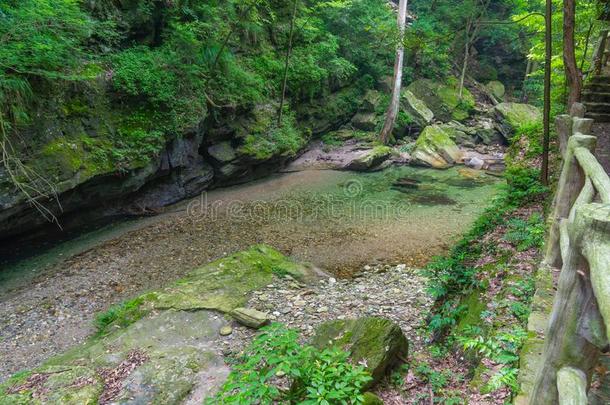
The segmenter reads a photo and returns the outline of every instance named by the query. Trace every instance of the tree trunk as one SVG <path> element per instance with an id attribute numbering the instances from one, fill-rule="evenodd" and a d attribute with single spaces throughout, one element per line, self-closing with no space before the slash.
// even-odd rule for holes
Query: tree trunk
<path id="1" fill-rule="evenodd" d="M 278 126 L 282 125 L 283 108 L 285 101 L 287 85 L 287 80 L 290 58 L 292 50 L 293 42 L 294 28 L 297 10 L 297 4 L 298 0 L 294 0 L 289 35 L 289 39 L 288 46 L 286 54 L 284 72 L 283 77 L 282 92 L 280 104 L 278 114 Z"/>
<path id="2" fill-rule="evenodd" d="M 551 71 L 552 49 L 552 0 L 546 0 L 545 25 L 545 65 L 544 88 L 543 130 L 543 138 L 542 147 L 543 145 L 541 172 L 541 181 L 544 185 L 548 185 L 549 148 L 550 138 L 550 129 L 551 87 Z"/>
<path id="3" fill-rule="evenodd" d="M 390 104 L 387 111 L 385 122 L 380 134 L 380 140 L 383 144 L 387 144 L 389 140 L 392 131 L 398 114 L 402 81 L 404 54 L 404 47 L 403 42 L 406 23 L 407 4 L 407 0 L 400 0 L 398 18 L 397 22 L 398 24 L 400 36 L 400 40 L 397 47 L 395 64 L 394 67 L 394 75 L 392 92 Z"/>
<path id="4" fill-rule="evenodd" d="M 462 69 L 460 78 L 459 89 L 459 99 L 462 100 L 466 74 L 467 70 L 469 56 L 470 46 L 471 46 L 470 31 L 472 27 L 472 22 L 470 19 L 467 24 L 467 27 L 465 35 L 465 42 L 464 57 Z M 474 33 L 473 36 L 474 38 Z"/>
<path id="5" fill-rule="evenodd" d="M 578 68 L 575 53 L 575 41 L 574 37 L 575 21 L 575 0 L 564 0 L 563 5 L 564 18 L 563 43 L 564 47 L 563 54 L 564 65 L 566 73 L 566 81 L 569 89 L 569 93 L 567 103 L 567 109 L 569 110 L 573 103 L 580 101 L 582 85 L 582 73 Z"/>

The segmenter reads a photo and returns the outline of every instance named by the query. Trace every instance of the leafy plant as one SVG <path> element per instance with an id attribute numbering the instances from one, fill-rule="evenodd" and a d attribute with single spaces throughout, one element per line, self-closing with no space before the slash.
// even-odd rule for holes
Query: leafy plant
<path id="1" fill-rule="evenodd" d="M 541 247 L 544 241 L 545 231 L 545 227 L 543 219 L 541 215 L 536 213 L 531 216 L 527 221 L 517 218 L 513 218 L 508 221 L 508 229 L 503 239 L 514 245 L 518 251 L 524 251 L 534 247 Z"/>
<path id="2" fill-rule="evenodd" d="M 256 337 L 243 356 L 238 359 L 231 373 L 216 398 L 207 400 L 207 404 L 244 404 L 281 402 L 305 404 L 359 404 L 363 402 L 362 388 L 372 379 L 364 367 L 350 364 L 348 360 L 349 353 L 336 349 L 317 350 L 311 346 L 301 346 L 298 342 L 298 332 L 276 323 L 261 329 L 262 333 Z"/>

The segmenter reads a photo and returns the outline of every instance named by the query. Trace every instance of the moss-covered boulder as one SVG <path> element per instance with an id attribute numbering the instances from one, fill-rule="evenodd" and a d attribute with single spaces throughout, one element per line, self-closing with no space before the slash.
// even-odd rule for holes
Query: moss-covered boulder
<path id="1" fill-rule="evenodd" d="M 247 303 L 248 293 L 271 283 L 273 274 L 288 274 L 295 278 L 302 280 L 315 277 L 311 268 L 305 265 L 292 261 L 273 248 L 265 245 L 256 245 L 245 251 L 240 252 L 214 262 L 193 271 L 188 276 L 169 287 L 145 295 L 145 301 L 143 305 L 152 309 L 169 309 L 192 310 L 203 309 L 216 310 L 228 313 L 238 307 L 242 307 Z"/>
<path id="2" fill-rule="evenodd" d="M 382 100 L 382 96 L 380 92 L 375 90 L 367 90 L 362 100 L 362 103 L 360 107 L 360 111 L 371 112 L 375 112 L 381 104 Z"/>
<path id="3" fill-rule="evenodd" d="M 348 170 L 361 171 L 366 171 L 374 169 L 378 167 L 388 159 L 392 154 L 392 148 L 385 146 L 377 146 L 372 149 L 364 152 L 359 156 L 345 165 L 344 169 Z"/>
<path id="4" fill-rule="evenodd" d="M 230 142 L 226 141 L 208 147 L 207 151 L 209 155 L 214 161 L 219 163 L 224 164 L 228 163 L 236 159 L 237 155 Z"/>
<path id="5" fill-rule="evenodd" d="M 249 293 L 271 282 L 273 274 L 288 274 L 303 281 L 315 276 L 313 270 L 289 260 L 276 250 L 264 245 L 257 245 L 247 250 L 216 261 L 194 271 L 187 277 L 169 288 L 144 294 L 99 317 L 104 323 L 98 334 L 85 343 L 74 348 L 66 353 L 49 359 L 41 367 L 15 375 L 0 385 L 0 404 L 60 404 L 141 403 L 178 404 L 187 399 L 196 403 L 211 395 L 225 381 L 228 371 L 216 342 L 227 321 L 209 309 L 228 312 L 247 302 Z"/>
<path id="6" fill-rule="evenodd" d="M 439 126 L 450 138 L 453 141 L 458 145 L 473 146 L 477 139 L 477 133 L 476 128 L 468 127 L 456 121 L 453 121 L 448 123 L 439 125 Z"/>
<path id="7" fill-rule="evenodd" d="M 411 154 L 413 163 L 424 166 L 442 169 L 450 167 L 462 160 L 462 153 L 456 144 L 451 138 L 449 134 L 440 125 L 432 125 L 425 128 L 416 141 L 415 148 Z"/>
<path id="8" fill-rule="evenodd" d="M 416 125 L 422 128 L 432 123 L 434 118 L 434 114 L 422 100 L 418 98 L 409 90 L 403 90 L 401 94 L 401 108 L 413 121 Z"/>
<path id="9" fill-rule="evenodd" d="M 504 102 L 506 103 L 501 103 L 494 107 L 493 112 L 498 122 L 498 129 L 506 139 L 511 139 L 520 128 L 526 128 L 541 124 L 542 120 L 542 113 L 537 107 L 527 104 Z"/>
<path id="10" fill-rule="evenodd" d="M 351 124 L 354 128 L 365 131 L 372 131 L 376 128 L 379 118 L 375 112 L 368 112 L 362 111 L 355 114 L 351 121 Z"/>
<path id="11" fill-rule="evenodd" d="M 435 118 L 446 123 L 452 120 L 462 121 L 469 117 L 475 105 L 475 99 L 468 89 L 464 88 L 462 97 L 459 96 L 459 85 L 456 78 L 452 77 L 444 83 L 434 81 L 427 79 L 421 79 L 414 82 L 409 85 L 406 90 L 412 93 L 418 99 L 424 102 L 427 107 L 433 112 Z"/>
<path id="12" fill-rule="evenodd" d="M 498 100 L 502 100 L 504 97 L 506 92 L 504 84 L 498 81 L 491 81 L 486 84 L 486 88 L 492 96 Z"/>
<path id="13" fill-rule="evenodd" d="M 372 385 L 380 381 L 382 377 L 398 363 L 408 357 L 408 342 L 400 327 L 389 319 L 377 317 L 365 317 L 360 319 L 328 321 L 318 327 L 311 343 L 314 346 L 321 349 L 331 347 L 337 347 L 350 353 L 350 358 L 355 362 L 363 363 L 373 378 Z"/>

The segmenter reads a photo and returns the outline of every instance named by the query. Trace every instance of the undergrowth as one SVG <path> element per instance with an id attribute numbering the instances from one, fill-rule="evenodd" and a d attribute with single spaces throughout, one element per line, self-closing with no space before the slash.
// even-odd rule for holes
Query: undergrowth
<path id="1" fill-rule="evenodd" d="M 348 353 L 335 348 L 320 350 L 308 345 L 303 346 L 298 343 L 298 332 L 277 323 L 264 327 L 242 356 L 237 359 L 227 380 L 217 395 L 213 398 L 206 400 L 206 404 L 241 404 L 246 405 L 258 403 L 315 404 L 325 405 L 334 404 L 361 404 L 365 400 L 361 390 L 372 378 L 363 366 L 348 363 Z"/>

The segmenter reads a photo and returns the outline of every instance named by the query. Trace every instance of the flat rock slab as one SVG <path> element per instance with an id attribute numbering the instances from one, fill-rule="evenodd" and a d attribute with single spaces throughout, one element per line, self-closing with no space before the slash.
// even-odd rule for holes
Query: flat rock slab
<path id="1" fill-rule="evenodd" d="M 91 404 L 100 403 L 153 403 L 174 404 L 183 402 L 191 396 L 203 398 L 213 393 L 224 382 L 229 371 L 216 348 L 219 331 L 224 322 L 218 315 L 205 310 L 192 312 L 168 310 L 149 315 L 126 328 L 73 349 L 65 354 L 51 359 L 43 366 L 30 372 L 12 377 L 7 383 L 0 387 L 0 403 Z"/>

